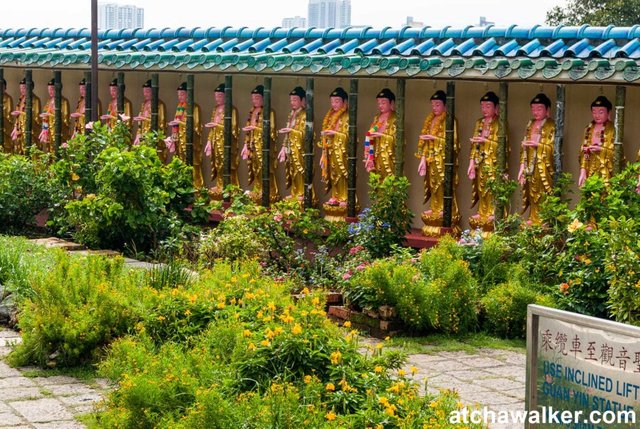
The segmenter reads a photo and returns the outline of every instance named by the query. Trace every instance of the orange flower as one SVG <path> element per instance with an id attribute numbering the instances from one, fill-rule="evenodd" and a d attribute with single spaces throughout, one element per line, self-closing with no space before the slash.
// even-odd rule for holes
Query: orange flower
<path id="1" fill-rule="evenodd" d="M 559 288 L 560 288 L 560 290 L 563 294 L 567 294 L 569 289 L 569 284 L 565 282 L 566 283 L 562 283 Z"/>

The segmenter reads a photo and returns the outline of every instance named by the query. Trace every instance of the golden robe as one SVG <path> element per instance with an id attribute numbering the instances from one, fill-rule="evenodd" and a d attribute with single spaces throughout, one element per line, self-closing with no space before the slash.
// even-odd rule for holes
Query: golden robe
<path id="1" fill-rule="evenodd" d="M 202 152 L 200 120 L 200 106 L 194 103 L 193 116 L 193 175 L 194 185 L 196 189 L 201 189 L 204 185 L 202 173 Z M 180 123 L 176 126 L 170 126 L 170 135 L 176 143 L 175 156 L 179 157 L 183 162 L 187 162 L 186 157 L 186 130 L 187 108 L 186 103 L 179 103 L 176 108 L 176 112 L 174 116 L 174 120 Z"/>
<path id="2" fill-rule="evenodd" d="M 220 193 L 224 187 L 224 105 L 219 109 L 214 109 L 211 116 L 211 121 L 216 125 L 209 130 L 207 141 L 211 143 L 211 174 L 212 186 L 217 188 Z M 237 172 L 239 163 L 238 150 L 238 138 L 239 134 L 238 121 L 238 113 L 236 108 L 232 106 L 231 129 L 231 135 L 232 139 L 231 144 L 230 184 L 239 186 L 238 176 Z"/>
<path id="3" fill-rule="evenodd" d="M 85 134 L 86 128 L 87 119 L 86 114 L 86 101 L 85 97 L 80 97 L 77 103 L 75 113 L 82 115 L 74 118 L 73 132 L 71 137 L 75 137 L 77 135 L 81 135 Z M 101 104 L 98 100 L 97 107 L 97 117 L 99 118 L 101 115 Z"/>
<path id="4" fill-rule="evenodd" d="M 142 138 L 147 133 L 151 131 L 151 101 L 141 103 L 140 110 L 138 116 L 145 118 L 138 123 L 137 137 Z M 161 100 L 158 100 L 158 131 L 165 130 L 165 111 L 166 113 L 165 105 Z M 168 150 L 163 140 L 159 140 L 155 144 L 158 156 L 163 163 L 166 163 L 168 156 Z"/>
<path id="5" fill-rule="evenodd" d="M 252 123 L 253 115 L 255 108 L 252 108 L 245 126 L 255 125 L 257 128 L 246 133 L 245 137 L 245 141 L 250 153 L 248 160 L 249 184 L 253 184 L 252 195 L 257 200 L 262 194 L 262 186 L 263 134 L 263 109 L 261 109 L 257 115 L 254 123 Z M 271 138 L 270 153 L 269 176 L 270 186 L 270 198 L 273 202 L 279 198 L 277 184 L 275 176 L 275 172 L 277 165 L 277 159 L 275 151 L 276 133 L 274 110 L 270 110 L 270 134 Z"/>
<path id="6" fill-rule="evenodd" d="M 12 153 L 25 155 L 26 151 L 26 137 L 25 133 L 26 129 L 26 97 L 20 97 L 14 110 L 22 112 L 18 116 L 14 118 L 14 127 L 18 134 L 17 139 L 12 141 Z M 39 135 L 40 131 L 41 118 L 40 117 L 40 99 L 34 94 L 32 97 L 32 144 L 36 144 L 35 138 Z"/>
<path id="7" fill-rule="evenodd" d="M 306 112 L 303 107 L 297 112 L 292 110 L 289 115 L 286 127 L 292 130 L 285 134 L 283 144 L 286 154 L 286 185 L 290 190 L 292 199 L 300 199 L 304 197 L 304 177 L 305 171 L 304 148 L 304 142 L 306 123 Z"/>
<path id="8" fill-rule="evenodd" d="M 107 113 L 110 117 L 108 125 L 110 129 L 114 128 L 118 120 L 117 103 L 117 99 L 110 102 L 107 108 Z M 132 117 L 131 119 L 132 111 L 132 104 L 129 99 L 125 98 L 124 103 L 124 115 L 130 118 L 125 122 L 130 131 L 132 130 Z"/>
<path id="9" fill-rule="evenodd" d="M 48 129 L 48 135 L 43 135 L 43 140 L 38 139 L 38 145 L 39 149 L 46 153 L 50 153 L 54 152 L 54 148 L 55 136 L 57 124 L 55 116 L 55 98 L 52 97 L 48 99 L 46 103 L 43 107 L 42 113 L 48 113 L 50 116 L 43 117 L 41 121 L 42 125 L 42 130 Z M 65 142 L 69 139 L 69 127 L 70 123 L 69 110 L 70 110 L 68 101 L 65 97 L 61 97 L 60 109 L 61 115 L 61 144 Z"/>
<path id="10" fill-rule="evenodd" d="M 481 222 L 488 222 L 488 218 L 494 215 L 495 210 L 494 197 L 491 193 L 488 186 L 488 182 L 495 179 L 495 174 L 498 167 L 498 151 L 499 119 L 495 116 L 485 129 L 485 118 L 478 119 L 475 124 L 473 136 L 486 138 L 486 142 L 480 143 L 475 143 L 471 142 L 470 159 L 474 161 L 475 165 L 475 177 L 472 181 L 472 207 L 479 203 L 478 210 L 478 214 Z M 507 143 L 506 148 L 505 159 L 509 159 L 509 146 Z M 508 131 L 505 130 L 505 135 L 508 136 Z"/>
<path id="11" fill-rule="evenodd" d="M 5 153 L 12 153 L 12 142 L 11 138 L 12 124 L 12 118 L 11 113 L 13 106 L 13 100 L 8 94 L 4 93 L 3 96 L 3 106 L 2 119 L 4 128 L 3 137 L 3 149 Z"/>
<path id="12" fill-rule="evenodd" d="M 446 113 L 439 116 L 430 113 L 425 120 L 422 128 L 421 135 L 428 134 L 436 136 L 436 140 L 419 140 L 417 158 L 425 157 L 427 170 L 424 180 L 424 203 L 430 200 L 430 208 L 433 213 L 433 216 L 442 218 L 440 213 L 444 211 L 444 183 L 445 155 Z M 458 183 L 458 156 L 460 148 L 457 133 L 457 120 L 454 119 L 454 176 L 452 218 L 453 223 L 457 223 L 459 216 L 456 194 L 456 190 Z"/>
<path id="13" fill-rule="evenodd" d="M 369 139 L 374 146 L 374 158 L 375 172 L 380 175 L 382 181 L 388 176 L 395 174 L 395 162 L 396 122 L 396 112 L 391 110 L 386 123 L 380 123 L 379 120 L 380 113 L 375 116 L 370 128 L 372 129 L 377 125 L 378 127 L 377 132 L 384 134 L 381 136 Z"/>
<path id="14" fill-rule="evenodd" d="M 526 181 L 522 189 L 523 203 L 522 213 L 530 206 L 530 213 L 529 220 L 536 225 L 540 223 L 539 213 L 541 200 L 543 196 L 551 193 L 553 185 L 554 163 L 554 143 L 556 128 L 554 120 L 550 119 L 546 119 L 541 127 L 539 143 L 539 147 L 521 147 L 520 163 L 525 166 L 524 172 Z M 530 120 L 527 126 L 524 140 L 532 140 L 534 120 Z"/>
<path id="15" fill-rule="evenodd" d="M 593 137 L 595 124 L 593 122 L 586 128 L 582 147 L 591 146 L 598 144 L 602 149 L 598 152 L 594 152 L 587 154 L 582 150 L 580 152 L 580 168 L 586 170 L 587 178 L 593 175 L 601 176 L 607 184 L 613 173 L 614 144 L 615 130 L 613 123 L 607 120 L 603 129 L 596 138 L 596 142 L 593 141 Z"/>
<path id="16" fill-rule="evenodd" d="M 325 165 L 322 171 L 322 179 L 325 183 L 327 192 L 331 189 L 331 198 L 335 200 L 339 203 L 347 203 L 347 179 L 348 175 L 347 154 L 347 148 L 349 121 L 349 115 L 346 108 L 336 111 L 330 109 L 323 120 L 322 131 L 328 130 L 332 130 L 337 133 L 333 135 L 324 135 L 319 145 L 323 150 L 322 157 Z"/>

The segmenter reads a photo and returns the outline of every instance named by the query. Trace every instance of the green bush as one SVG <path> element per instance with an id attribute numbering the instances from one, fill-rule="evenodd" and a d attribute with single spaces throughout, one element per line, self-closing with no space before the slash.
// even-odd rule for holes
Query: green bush
<path id="1" fill-rule="evenodd" d="M 124 270 L 122 258 L 109 259 L 94 256 L 84 257 L 73 256 L 57 250 L 55 262 L 51 270 L 41 277 L 32 279 L 33 295 L 20 303 L 19 326 L 23 334 L 23 341 L 9 356 L 9 361 L 14 365 L 34 364 L 51 367 L 59 366 L 63 367 L 80 365 L 95 360 L 103 348 L 116 338 L 125 334 L 134 325 L 137 318 L 135 311 L 142 279 L 134 273 Z"/>
<path id="2" fill-rule="evenodd" d="M 261 257 L 265 255 L 265 250 L 263 245 L 258 236 L 254 231 L 251 221 L 246 215 L 238 215 L 227 218 L 214 229 L 209 231 L 202 239 L 199 245 L 198 250 L 199 260 L 202 266 L 207 267 L 212 267 L 217 259 L 219 259 L 231 262 L 249 260 Z"/>
<path id="3" fill-rule="evenodd" d="M 35 223 L 34 216 L 44 209 L 49 208 L 52 202 L 51 196 L 54 192 L 45 160 L 30 160 L 22 156 L 16 155 L 0 154 L 0 232 L 16 232 L 23 231 L 26 227 Z"/>
<path id="4" fill-rule="evenodd" d="M 542 305 L 548 307 L 555 307 L 553 299 L 549 296 L 540 294 L 523 286 L 517 281 L 510 281 L 496 286 L 487 293 L 481 300 L 481 304 L 484 312 L 483 329 L 492 334 L 506 338 L 524 338 L 526 335 L 527 307 L 530 304 Z"/>

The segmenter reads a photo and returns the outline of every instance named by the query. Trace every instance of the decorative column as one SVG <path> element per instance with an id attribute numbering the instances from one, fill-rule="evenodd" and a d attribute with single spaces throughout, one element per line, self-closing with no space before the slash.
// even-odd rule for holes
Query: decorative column
<path id="1" fill-rule="evenodd" d="M 304 208 L 311 208 L 313 204 L 313 164 L 314 158 L 313 153 L 314 149 L 313 134 L 314 112 L 314 78 L 307 78 L 306 91 L 306 114 L 305 137 L 305 151 L 304 155 L 305 163 L 305 173 L 304 182 L 305 186 L 304 195 Z"/>
<path id="2" fill-rule="evenodd" d="M 356 183 L 357 175 L 356 170 L 357 157 L 356 153 L 357 137 L 357 113 L 358 91 L 358 79 L 350 79 L 349 103 L 348 107 L 349 111 L 349 130 L 347 154 L 348 158 L 347 199 L 347 217 L 352 218 L 356 218 Z"/>
<path id="3" fill-rule="evenodd" d="M 93 89 L 92 76 L 91 72 L 85 72 L 84 74 L 86 90 L 85 101 L 85 124 L 91 121 L 97 120 L 97 99 L 93 99 Z M 82 132 L 86 134 L 87 130 L 86 129 Z M 94 103 L 95 105 L 95 114 L 94 116 Z"/>
<path id="4" fill-rule="evenodd" d="M 193 116 L 194 112 L 194 75 L 190 73 L 187 77 L 187 105 L 186 128 L 186 159 L 188 165 L 193 166 L 194 164 L 193 139 L 194 141 L 194 120 Z"/>
<path id="5" fill-rule="evenodd" d="M 624 157 L 623 143 L 624 137 L 624 116 L 626 97 L 626 86 L 616 86 L 616 98 L 614 124 L 615 131 L 614 146 L 614 151 L 613 174 L 618 174 L 622 169 L 622 165 Z"/>
<path id="6" fill-rule="evenodd" d="M 124 72 L 118 72 L 117 77 L 118 88 L 117 105 L 117 109 L 118 115 L 124 114 L 125 87 L 124 78 Z"/>
<path id="7" fill-rule="evenodd" d="M 5 132 L 4 121 L 4 91 L 1 83 L 4 77 L 4 72 L 2 68 L 0 68 L 0 115 L 2 116 L 0 119 L 0 150 L 4 150 L 4 136 Z M 13 108 L 13 106 L 10 107 Z"/>
<path id="8" fill-rule="evenodd" d="M 562 173 L 562 159 L 564 135 L 564 121 L 565 117 L 564 113 L 565 109 L 565 84 L 558 84 L 556 92 L 556 114 L 555 118 L 556 126 L 556 130 L 554 144 L 554 186 L 558 180 Z"/>
<path id="9" fill-rule="evenodd" d="M 152 93 L 151 104 L 151 118 L 150 127 L 151 131 L 158 132 L 158 95 L 159 89 L 158 85 L 159 79 L 159 75 L 156 73 L 152 73 L 151 76 Z"/>
<path id="10" fill-rule="evenodd" d="M 501 80 L 499 88 L 499 126 L 498 137 L 497 160 L 498 173 L 502 178 L 506 172 L 507 161 L 507 155 L 508 151 L 507 144 L 507 137 L 506 133 L 507 129 L 507 122 L 508 110 L 507 106 L 508 102 L 508 83 Z M 494 215 L 496 223 L 497 222 L 503 219 L 505 210 L 503 202 L 497 201 L 495 205 L 495 210 Z"/>
<path id="11" fill-rule="evenodd" d="M 223 177 L 223 185 L 225 189 L 231 182 L 231 158 L 232 136 L 232 87 L 233 79 L 232 75 L 225 75 L 225 95 L 224 118 L 224 154 Z M 230 201 L 230 196 L 224 197 L 224 202 L 229 203 Z"/>
<path id="12" fill-rule="evenodd" d="M 454 130 L 455 124 L 454 120 L 455 114 L 455 83 L 452 81 L 447 81 L 446 122 L 445 149 L 444 194 L 443 200 L 444 204 L 443 211 L 443 228 L 452 228 L 454 184 Z"/>
<path id="13" fill-rule="evenodd" d="M 33 89 L 32 70 L 28 69 L 29 70 L 25 70 L 26 94 L 26 104 L 25 108 L 26 112 L 25 133 L 25 147 L 27 154 L 30 150 L 32 145 L 33 119 Z"/>
<path id="14" fill-rule="evenodd" d="M 62 136 L 62 123 L 61 100 L 62 95 L 61 92 L 62 87 L 61 78 L 61 71 L 54 71 L 54 111 L 55 123 L 56 125 L 54 130 L 52 130 L 54 133 L 54 154 L 57 159 L 59 155 L 59 149 L 61 144 Z"/>
<path id="15" fill-rule="evenodd" d="M 404 130 L 405 108 L 405 93 L 406 79 L 401 78 L 397 80 L 396 111 L 396 156 L 395 175 L 398 177 L 403 176 L 404 164 L 404 151 L 405 143 Z"/>
<path id="16" fill-rule="evenodd" d="M 262 204 L 265 208 L 270 206 L 270 165 L 271 161 L 270 157 L 271 141 L 271 123 L 270 119 L 271 103 L 271 89 L 272 77 L 265 77 L 264 84 L 264 98 L 263 112 L 262 155 Z"/>

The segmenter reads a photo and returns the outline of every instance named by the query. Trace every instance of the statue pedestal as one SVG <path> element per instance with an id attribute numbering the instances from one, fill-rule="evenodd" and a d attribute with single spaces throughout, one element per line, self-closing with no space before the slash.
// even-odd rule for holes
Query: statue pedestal
<path id="1" fill-rule="evenodd" d="M 247 193 L 249 197 L 255 204 L 260 205 L 262 204 L 262 193 L 261 191 L 259 192 L 251 191 Z M 270 204 L 272 204 L 278 201 L 280 196 L 276 195 L 270 195 Z"/>
<path id="2" fill-rule="evenodd" d="M 443 227 L 443 219 L 441 215 L 435 213 L 427 214 L 427 212 L 422 212 L 421 217 L 425 225 L 423 226 L 422 231 L 423 235 L 430 237 L 439 237 L 445 234 L 459 235 L 461 232 L 459 225 L 459 216 L 452 218 L 452 224 L 451 228 L 447 228 Z"/>
<path id="3" fill-rule="evenodd" d="M 216 187 L 209 188 L 208 193 L 210 199 L 215 201 L 219 201 L 223 199 L 223 194 L 222 189 L 221 189 L 216 186 Z"/>
<path id="4" fill-rule="evenodd" d="M 325 214 L 325 219 L 332 222 L 336 222 L 345 221 L 347 214 L 347 205 L 340 206 L 342 205 L 332 205 L 325 203 L 323 207 Z"/>
<path id="5" fill-rule="evenodd" d="M 470 227 L 474 230 L 480 230 L 484 233 L 492 233 L 494 230 L 494 220 L 489 220 L 488 218 L 476 217 L 471 217 L 469 220 Z"/>

